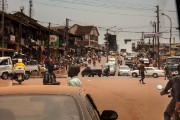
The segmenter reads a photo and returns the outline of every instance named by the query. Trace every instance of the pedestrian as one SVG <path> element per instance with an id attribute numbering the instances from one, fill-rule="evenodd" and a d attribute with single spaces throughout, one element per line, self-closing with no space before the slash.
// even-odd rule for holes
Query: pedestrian
<path id="1" fill-rule="evenodd" d="M 141 79 L 139 81 L 140 83 L 145 84 L 144 80 L 145 76 L 145 71 L 147 73 L 146 69 L 145 68 L 144 61 L 141 61 L 140 69 Z"/>
<path id="2" fill-rule="evenodd" d="M 168 79 L 169 70 L 168 65 L 169 64 L 165 65 L 164 69 L 165 73 L 165 79 L 164 79 L 165 81 L 167 77 Z"/>
<path id="3" fill-rule="evenodd" d="M 48 71 L 49 75 L 50 73 L 53 77 L 54 78 L 50 81 L 55 82 L 56 82 L 56 76 L 53 71 L 55 70 L 55 66 L 54 62 L 52 58 L 50 58 L 47 64 Z"/>
<path id="4" fill-rule="evenodd" d="M 68 71 L 68 77 L 71 77 L 71 79 L 67 82 L 68 86 L 73 86 L 76 87 L 74 86 L 78 87 L 82 87 L 82 83 L 78 77 L 78 75 L 80 71 L 80 67 L 77 65 L 70 65 Z"/>

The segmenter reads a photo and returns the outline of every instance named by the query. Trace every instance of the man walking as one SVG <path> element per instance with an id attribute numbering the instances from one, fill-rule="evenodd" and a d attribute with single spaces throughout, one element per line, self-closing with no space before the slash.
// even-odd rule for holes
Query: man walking
<path id="1" fill-rule="evenodd" d="M 147 73 L 146 69 L 145 68 L 145 67 L 143 60 L 140 66 L 140 70 L 139 68 L 140 72 L 141 78 L 139 81 L 140 83 L 145 84 L 144 80 L 145 76 L 145 71 Z"/>

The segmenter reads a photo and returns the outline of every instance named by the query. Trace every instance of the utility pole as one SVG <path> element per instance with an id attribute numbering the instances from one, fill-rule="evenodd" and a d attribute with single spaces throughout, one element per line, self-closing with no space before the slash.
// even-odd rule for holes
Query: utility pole
<path id="1" fill-rule="evenodd" d="M 32 15 L 32 6 L 33 8 L 32 0 L 29 0 L 29 16 L 31 19 Z"/>
<path id="2" fill-rule="evenodd" d="M 66 32 L 65 38 L 66 36 L 66 56 L 68 54 L 69 50 L 69 43 L 68 39 L 69 41 L 69 36 L 68 32 L 69 28 L 69 23 L 70 19 L 66 18 L 66 25 L 65 32 L 66 30 L 65 34 Z"/>
<path id="3" fill-rule="evenodd" d="M 157 53 L 158 61 L 158 69 L 160 69 L 160 62 L 159 49 L 160 46 L 159 37 L 157 37 L 158 47 L 158 55 Z M 157 12 L 156 10 L 157 14 L 157 32 L 159 35 L 159 6 L 157 4 L 156 8 L 157 6 Z"/>
<path id="4" fill-rule="evenodd" d="M 48 27 L 49 31 L 49 35 L 47 47 L 47 57 L 49 60 L 50 54 L 50 49 L 49 45 L 50 41 L 50 29 L 51 23 L 49 21 L 49 26 Z"/>
<path id="5" fill-rule="evenodd" d="M 2 0 L 2 26 L 1 31 L 2 45 L 2 56 L 4 56 L 4 0 Z"/>
<path id="6" fill-rule="evenodd" d="M 109 38 L 108 40 L 109 35 L 108 30 L 110 29 L 107 29 L 106 32 L 107 39 L 106 50 L 107 61 L 108 63 L 108 56 L 109 44 Z"/>

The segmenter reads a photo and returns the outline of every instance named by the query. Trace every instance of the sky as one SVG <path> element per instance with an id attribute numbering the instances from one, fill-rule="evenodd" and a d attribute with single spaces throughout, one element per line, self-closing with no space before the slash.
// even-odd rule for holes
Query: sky
<path id="1" fill-rule="evenodd" d="M 92 25 L 98 28 L 100 34 L 99 39 L 99 44 L 103 44 L 105 42 L 104 37 L 104 33 L 105 35 L 107 29 L 111 29 L 108 32 L 114 35 L 117 35 L 117 43 L 120 49 L 125 48 L 128 52 L 132 52 L 131 47 L 133 41 L 137 46 L 137 41 L 142 38 L 142 32 L 147 33 L 153 32 L 154 29 L 151 23 L 157 21 L 156 15 L 156 10 L 157 10 L 155 6 L 159 5 L 160 12 L 160 32 L 163 32 L 162 36 L 160 39 L 160 43 L 169 43 L 169 36 L 170 24 L 170 20 L 166 16 L 162 16 L 161 14 L 164 13 L 170 17 L 172 21 L 172 42 L 180 42 L 178 31 L 174 28 L 178 27 L 177 20 L 177 16 L 175 4 L 175 0 L 32 0 L 33 4 L 32 8 L 33 10 L 33 14 L 32 18 L 38 20 L 40 24 L 44 26 L 48 26 L 48 23 L 51 22 L 51 25 L 54 26 L 65 25 L 67 17 L 70 21 L 69 22 L 69 27 L 75 24 L 84 25 Z M 13 13 L 17 11 L 20 11 L 20 7 L 23 6 L 24 8 L 24 13 L 29 16 L 29 0 L 6 0 L 6 13 Z M 131 39 L 132 41 L 124 45 L 124 39 Z M 150 41 L 146 37 L 145 42 Z"/>

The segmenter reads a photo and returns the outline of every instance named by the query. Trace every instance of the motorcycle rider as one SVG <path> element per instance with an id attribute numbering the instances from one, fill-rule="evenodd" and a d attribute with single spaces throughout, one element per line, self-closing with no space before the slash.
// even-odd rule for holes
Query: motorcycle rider
<path id="1" fill-rule="evenodd" d="M 180 75 L 178 75 L 174 77 L 169 79 L 169 80 L 166 86 L 163 90 L 164 91 L 161 91 L 160 95 L 170 94 L 169 93 L 169 89 L 172 97 L 172 98 L 170 102 L 166 108 L 165 112 L 164 113 L 164 120 L 171 120 L 171 117 L 175 109 L 176 102 L 179 102 L 180 100 L 180 92 L 179 88 L 180 84 Z"/>
<path id="2" fill-rule="evenodd" d="M 23 59 L 18 59 L 18 62 L 14 65 L 14 69 L 16 69 L 18 67 L 23 67 L 24 69 L 24 74 L 25 76 L 25 69 L 26 67 L 22 60 Z M 12 78 L 13 79 L 15 75 L 15 73 Z M 22 77 L 24 78 L 24 76 Z"/>

